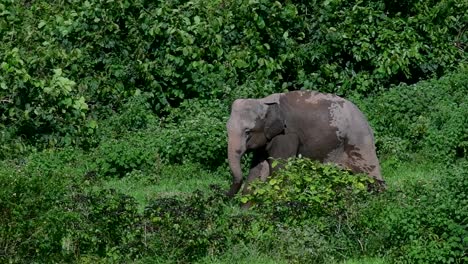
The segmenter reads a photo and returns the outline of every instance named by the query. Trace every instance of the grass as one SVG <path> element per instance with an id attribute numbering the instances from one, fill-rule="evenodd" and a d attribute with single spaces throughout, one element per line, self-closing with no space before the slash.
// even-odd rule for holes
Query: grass
<path id="1" fill-rule="evenodd" d="M 223 170 L 219 170 L 211 172 L 196 164 L 191 163 L 178 165 L 163 165 L 154 172 L 148 175 L 144 172 L 138 171 L 133 172 L 125 177 L 119 179 L 115 178 L 103 182 L 102 188 L 112 188 L 135 198 L 139 204 L 141 210 L 145 207 L 149 200 L 158 197 L 179 196 L 183 196 L 196 190 L 208 190 L 210 185 L 215 184 L 222 186 L 227 189 L 229 184 L 227 168 Z"/>
<path id="2" fill-rule="evenodd" d="M 435 179 L 440 175 L 441 171 L 441 164 L 435 163 L 432 161 L 418 157 L 411 158 L 407 160 L 403 161 L 391 157 L 381 161 L 382 171 L 384 178 L 390 186 L 396 187 L 401 185 L 408 181 L 414 182 L 424 180 L 431 180 Z"/>
<path id="3" fill-rule="evenodd" d="M 216 170 L 211 171 L 198 164 L 186 163 L 187 164 L 159 165 L 149 170 L 135 170 L 121 178 L 105 178 L 98 180 L 92 188 L 111 188 L 135 198 L 141 212 L 150 200 L 161 197 L 173 196 L 182 197 L 196 190 L 209 190 L 209 186 L 213 184 L 220 185 L 223 189 L 227 189 L 231 180 L 228 166 L 221 167 Z M 421 182 L 428 185 L 435 179 L 444 174 L 443 166 L 424 159 L 415 158 L 402 161 L 391 157 L 381 161 L 383 175 L 388 184 L 389 189 L 403 189 L 407 183 Z M 260 244 L 236 245 L 229 249 L 223 255 L 209 255 L 201 259 L 196 263 L 290 263 L 283 253 L 267 249 Z M 90 158 L 80 152 L 68 152 L 64 151 L 55 153 L 45 153 L 35 156 L 33 164 L 43 164 L 40 166 L 47 166 L 45 161 L 53 161 L 51 166 L 65 173 L 71 171 L 80 174 L 84 174 L 88 163 L 92 162 Z M 389 263 L 385 258 L 367 257 L 362 258 L 356 256 L 339 264 L 351 264 L 358 263 L 369 264 L 374 263 L 378 264 Z M 236 213 L 226 215 L 236 215 L 242 212 L 234 201 L 226 210 L 232 210 Z M 143 259 L 140 263 L 156 263 L 148 259 L 148 262 Z M 75 165 L 79 167 L 77 171 Z"/>

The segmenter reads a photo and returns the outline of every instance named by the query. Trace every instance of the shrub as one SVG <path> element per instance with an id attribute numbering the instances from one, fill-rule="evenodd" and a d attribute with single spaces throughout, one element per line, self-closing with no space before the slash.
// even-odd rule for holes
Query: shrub
<path id="1" fill-rule="evenodd" d="M 35 262 L 45 263 L 58 262 L 73 262 L 84 256 L 94 256 L 112 261 L 119 261 L 136 258 L 141 252 L 142 246 L 141 234 L 142 229 L 140 216 L 134 199 L 111 190 L 91 190 L 91 181 L 85 177 L 91 159 L 79 151 L 67 149 L 59 151 L 50 151 L 38 153 L 16 161 L 2 162 L 0 168 L 0 242 L 1 249 L 0 261 L 16 263 Z"/>
<path id="2" fill-rule="evenodd" d="M 426 0 L 415 3 L 383 0 L 375 1 L 290 1 L 286 3 L 270 0 L 248 1 L 211 1 L 206 0 L 149 2 L 144 0 L 130 1 L 118 4 L 98 0 L 53 2 L 41 0 L 37 1 L 3 1 L 0 7 L 0 116 L 5 127 L 14 126 L 10 133 L 40 147 L 76 145 L 88 148 L 95 146 L 96 121 L 105 118 L 112 112 L 119 112 L 125 103 L 139 91 L 148 96 L 147 101 L 156 115 L 163 116 L 167 107 L 176 107 L 187 99 L 217 99 L 234 98 L 239 95 L 258 97 L 274 92 L 304 88 L 336 93 L 343 95 L 357 94 L 366 96 L 401 82 L 414 83 L 420 80 L 447 73 L 466 61 L 467 32 L 465 26 L 467 5 L 465 0 L 442 1 L 437 2 Z"/>
<path id="3" fill-rule="evenodd" d="M 186 161 L 199 163 L 209 168 L 215 168 L 225 164 L 227 155 L 227 145 L 226 130 L 225 126 L 229 112 L 225 104 L 217 100 L 188 100 L 182 104 L 181 108 L 172 109 L 158 136 L 162 141 L 158 151 L 163 159 L 171 163 L 180 163 Z"/>
<path id="4" fill-rule="evenodd" d="M 115 112 L 109 112 L 109 117 L 103 120 L 99 123 L 100 133 L 100 138 L 119 138 L 130 132 L 135 132 L 139 130 L 143 130 L 157 127 L 159 121 L 152 111 L 149 101 L 152 97 L 147 94 L 142 94 L 138 89 L 133 96 L 128 98 L 116 114 Z"/>
<path id="5" fill-rule="evenodd" d="M 166 118 L 161 119 L 159 123 L 147 112 L 138 110 L 145 106 L 137 99 L 136 103 L 128 105 L 128 111 L 115 116 L 105 124 L 104 131 L 101 136 L 102 142 L 95 150 L 96 163 L 95 168 L 104 176 L 115 176 L 122 177 L 134 170 L 150 170 L 159 162 L 174 164 L 187 162 L 198 163 L 210 169 L 215 169 L 224 164 L 227 156 L 227 145 L 225 126 L 227 112 L 225 105 L 216 100 L 194 100 L 183 103 L 181 107 L 170 110 Z"/>
<path id="6" fill-rule="evenodd" d="M 77 193 L 73 195 L 72 200 L 67 206 L 75 213 L 79 215 L 79 220 L 67 227 L 62 243 L 63 251 L 77 259 L 83 258 L 85 256 L 95 256 L 112 261 L 120 261 L 133 259 L 142 254 L 144 244 L 143 239 L 144 228 L 142 224 L 137 204 L 134 198 L 122 194 L 112 189 L 104 189 L 95 191 Z"/>
<path id="7" fill-rule="evenodd" d="M 373 197 L 369 195 L 368 188 L 374 184 L 372 179 L 365 175 L 358 174 L 354 175 L 331 164 L 323 164 L 309 159 L 295 158 L 288 160 L 281 166 L 285 166 L 273 174 L 266 183 L 260 182 L 252 184 L 252 194 L 241 198 L 241 202 L 254 202 L 255 208 L 260 214 L 256 222 L 265 230 L 270 230 L 274 234 L 271 238 L 273 250 L 278 251 L 292 263 L 301 263 L 311 261 L 315 263 L 327 263 L 332 260 L 337 261 L 347 257 L 359 255 L 363 250 L 363 245 L 367 246 L 369 228 L 360 224 L 360 212 Z"/>
<path id="8" fill-rule="evenodd" d="M 87 118 L 89 108 L 84 97 L 79 94 L 76 88 L 76 82 L 70 79 L 61 68 L 52 69 L 41 78 L 32 77 L 27 69 L 27 64 L 18 48 L 13 48 L 5 52 L 0 67 L 0 83 L 2 87 L 0 94 L 1 102 L 0 106 L 2 123 L 1 128 L 13 127 L 10 131 L 26 139 L 28 143 L 38 143 L 43 147 L 48 147 L 68 145 L 87 145 L 86 136 L 94 132 L 93 121 Z"/>
<path id="9" fill-rule="evenodd" d="M 88 176 L 94 157 L 72 149 L 42 152 L 14 161 L 0 163 L 0 245 L 2 249 L 1 262 L 122 262 L 147 261 L 195 262 L 207 256 L 216 257 L 239 248 L 254 247 L 257 252 L 286 259 L 293 264 L 313 261 L 317 263 L 338 262 L 350 257 L 354 258 L 384 255 L 393 261 L 405 263 L 463 263 L 467 261 L 467 179 L 468 163 L 464 160 L 447 167 L 438 178 L 404 181 L 398 189 L 391 185 L 387 191 L 378 195 L 369 195 L 365 187 L 372 181 L 365 175 L 354 175 L 330 165 L 325 165 L 306 159 L 292 159 L 285 162 L 283 169 L 275 173 L 269 182 L 253 184 L 254 192 L 246 198 L 257 203 L 248 211 L 239 211 L 237 201 L 226 198 L 220 186 L 213 186 L 210 191 L 197 191 L 177 196 L 162 196 L 151 199 L 143 212 L 139 212 L 135 199 L 111 189 L 103 189 Z M 183 167 L 185 174 L 177 176 L 180 181 L 194 173 L 193 166 Z M 161 172 L 175 175 L 174 169 L 172 165 Z"/>
<path id="10" fill-rule="evenodd" d="M 230 228 L 236 228 L 231 221 L 224 213 L 223 199 L 224 195 L 218 187 L 214 187 L 215 192 L 207 195 L 197 190 L 184 199 L 176 198 L 159 198 L 152 201 L 145 209 L 144 216 L 149 234 L 147 238 L 149 246 L 148 249 L 151 255 L 159 256 L 164 259 L 174 262 L 191 262 L 199 258 L 208 254 L 215 254 L 223 251 L 229 241 L 233 239 L 232 235 L 229 231 Z"/>
<path id="11" fill-rule="evenodd" d="M 425 180 L 414 182 L 404 182 L 401 189 L 389 191 L 362 211 L 362 218 L 361 222 L 368 226 L 370 230 L 375 230 L 371 234 L 373 240 L 381 245 L 379 251 L 383 254 L 389 254 L 396 263 L 463 263 L 467 261 L 467 243 L 468 231 L 466 227 L 467 211 L 467 187 L 466 173 L 468 168 L 466 160 L 458 164 L 447 167 L 447 173 L 438 179 L 434 180 Z"/>
<path id="12" fill-rule="evenodd" d="M 227 155 L 225 123 L 226 117 L 225 107 L 220 102 L 206 101 L 189 101 L 179 108 L 172 109 L 168 116 L 158 124 L 151 116 L 144 112 L 137 111 L 141 105 L 130 106 L 128 111 L 112 118 L 102 129 L 107 130 L 101 135 L 102 140 L 94 154 L 96 158 L 95 169 L 103 176 L 115 176 L 122 177 L 134 170 L 150 171 L 160 162 L 174 164 L 188 162 L 201 164 L 207 168 L 214 169 L 225 164 Z M 144 127 L 137 130 L 131 127 L 139 126 L 136 123 Z M 118 126 L 118 121 L 122 121 L 122 126 Z"/>
<path id="13" fill-rule="evenodd" d="M 380 95 L 376 97 L 367 99 L 361 106 L 367 114 L 376 134 L 378 148 L 380 152 L 395 153 L 399 155 L 410 152 L 423 150 L 428 154 L 440 160 L 450 161 L 458 157 L 466 157 L 468 140 L 467 135 L 468 128 L 467 124 L 468 110 L 466 103 L 468 99 L 466 91 L 466 83 L 468 83 L 468 75 L 464 69 L 459 72 L 448 75 L 438 80 L 426 81 L 410 86 L 402 85 Z"/>
<path id="14" fill-rule="evenodd" d="M 81 178 L 84 168 L 80 166 L 83 156 L 77 152 L 68 150 L 58 153 L 41 153 L 30 156 L 17 162 L 2 162 L 0 170 L 0 243 L 2 250 L 0 257 L 1 262 L 51 262 L 70 259 L 62 251 L 62 242 L 69 227 L 80 220 L 80 216 L 70 210 L 65 206 L 74 192 L 79 192 L 82 185 Z"/>
<path id="15" fill-rule="evenodd" d="M 118 139 L 109 139 L 102 142 L 96 150 L 94 154 L 95 158 L 95 162 L 94 169 L 101 175 L 105 177 L 123 177 L 135 170 L 151 171 L 160 160 L 157 151 L 160 141 L 153 139 L 158 136 L 158 134 L 150 133 L 127 133 L 125 137 Z"/>
<path id="16" fill-rule="evenodd" d="M 284 221 L 311 218 L 311 217 L 319 219 L 325 216 L 333 216 L 341 214 L 353 203 L 367 196 L 367 186 L 373 183 L 372 179 L 366 175 L 362 175 L 358 174 L 354 175 L 349 171 L 340 169 L 334 165 L 328 165 L 320 164 L 319 162 L 304 158 L 291 158 L 283 164 L 284 168 L 278 171 L 271 176 L 266 183 L 258 182 L 253 184 L 251 195 L 242 197 L 242 202 L 250 202 L 259 203 L 259 206 L 268 205 L 268 208 L 276 208 L 284 210 L 284 212 L 280 211 L 274 212 L 273 217 L 278 217 Z M 273 165 L 275 166 L 276 160 Z"/>

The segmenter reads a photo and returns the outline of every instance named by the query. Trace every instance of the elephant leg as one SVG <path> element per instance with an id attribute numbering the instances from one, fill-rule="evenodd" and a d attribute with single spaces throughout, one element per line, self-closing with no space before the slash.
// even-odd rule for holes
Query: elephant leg
<path id="1" fill-rule="evenodd" d="M 373 142 L 369 140 L 369 142 L 363 141 L 362 144 L 353 145 L 346 142 L 344 146 L 343 161 L 343 165 L 349 168 L 353 171 L 357 173 L 363 173 L 367 174 L 373 178 L 377 181 L 377 191 L 385 190 L 386 186 L 385 182 L 382 177 L 379 163 Z"/>
<path id="2" fill-rule="evenodd" d="M 270 168 L 265 150 L 260 150 L 255 152 L 253 157 L 250 170 L 242 192 L 243 195 L 251 194 L 250 183 L 255 180 L 258 179 L 265 181 L 270 174 Z M 243 204 L 242 207 L 244 210 L 250 208 L 254 202 L 250 201 Z"/>
<path id="3" fill-rule="evenodd" d="M 249 172 L 248 176 L 243 189 L 242 194 L 249 194 L 250 192 L 249 186 L 251 182 L 259 178 L 263 181 L 267 180 L 266 179 L 270 174 L 269 163 L 268 165 L 267 159 L 267 155 L 265 151 L 263 150 L 258 150 L 254 152 L 254 153 Z"/>
<path id="4" fill-rule="evenodd" d="M 295 134 L 285 134 L 283 135 L 279 135 L 273 138 L 267 147 L 267 151 L 270 157 L 274 159 L 285 159 L 296 156 L 298 151 L 299 143 L 299 137 Z M 283 166 L 279 165 L 274 168 L 271 167 L 271 160 L 269 160 L 271 173 L 278 170 Z"/>

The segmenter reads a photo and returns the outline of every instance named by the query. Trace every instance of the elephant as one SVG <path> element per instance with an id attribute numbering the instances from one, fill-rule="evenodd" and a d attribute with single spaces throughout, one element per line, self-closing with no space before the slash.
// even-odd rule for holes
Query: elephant
<path id="1" fill-rule="evenodd" d="M 272 159 L 285 159 L 300 155 L 324 163 L 334 163 L 355 173 L 365 173 L 374 178 L 382 186 L 381 190 L 385 189 L 385 183 L 382 177 L 379 162 L 376 152 L 373 132 L 364 114 L 350 101 L 336 95 L 305 90 L 299 90 L 283 93 L 276 93 L 260 99 L 237 99 L 232 103 L 230 116 L 226 125 L 228 136 L 228 161 L 233 180 L 229 190 L 226 194 L 231 197 L 238 193 L 243 183 L 243 177 L 241 165 L 241 157 L 248 152 L 253 152 L 250 169 L 242 194 L 249 194 L 249 183 L 258 178 L 264 181 L 278 167 L 272 168 Z"/>

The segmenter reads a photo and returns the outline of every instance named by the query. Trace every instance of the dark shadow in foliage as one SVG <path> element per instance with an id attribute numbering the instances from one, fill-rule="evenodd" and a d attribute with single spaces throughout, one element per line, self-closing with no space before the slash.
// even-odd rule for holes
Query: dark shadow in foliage
<path id="1" fill-rule="evenodd" d="M 142 218 L 139 213 L 137 204 L 134 198 L 120 193 L 112 189 L 99 190 L 86 193 L 78 193 L 72 197 L 71 209 L 80 215 L 80 221 L 73 224 L 73 227 L 67 230 L 67 242 L 70 247 L 66 249 L 77 258 L 87 255 L 120 259 L 133 259 L 140 255 L 144 247 Z"/>
<path id="2" fill-rule="evenodd" d="M 160 198 L 150 201 L 144 212 L 145 226 L 147 234 L 148 252 L 151 255 L 161 256 L 161 258 L 179 262 L 192 262 L 208 254 L 221 253 L 236 234 L 230 234 L 229 230 L 231 227 L 230 219 L 226 219 L 225 210 L 225 206 L 226 198 L 220 186 L 211 186 L 211 192 L 207 194 L 200 191 L 196 191 L 184 198 Z"/>

